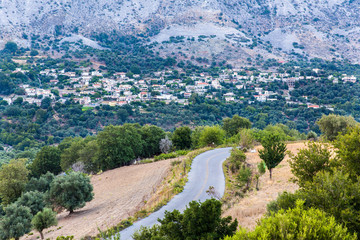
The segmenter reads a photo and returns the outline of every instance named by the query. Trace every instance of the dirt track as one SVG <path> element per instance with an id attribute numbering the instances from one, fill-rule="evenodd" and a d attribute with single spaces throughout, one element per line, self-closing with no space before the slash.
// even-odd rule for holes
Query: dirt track
<path id="1" fill-rule="evenodd" d="M 76 211 L 73 215 L 69 216 L 67 211 L 57 215 L 58 221 L 58 226 L 48 229 L 44 231 L 45 238 L 56 239 L 56 237 L 62 235 L 67 236 L 72 235 L 77 239 L 86 236 L 95 236 L 98 232 L 98 228 L 104 230 L 116 224 L 137 212 L 144 205 L 144 201 L 148 200 L 151 194 L 155 192 L 156 188 L 167 175 L 170 169 L 170 160 L 147 164 L 124 167 L 105 172 L 99 175 L 93 176 L 91 179 L 94 189 L 94 198 L 91 202 L 87 203 L 85 207 Z M 34 235 L 21 238 L 23 239 L 35 239 L 40 235 L 36 233 Z"/>
<path id="2" fill-rule="evenodd" d="M 271 181 L 269 178 L 269 172 L 267 171 L 264 175 L 260 177 L 260 190 L 258 191 L 251 192 L 244 198 L 234 206 L 224 212 L 223 216 L 232 216 L 233 218 L 237 218 L 240 225 L 248 229 L 252 229 L 256 226 L 256 222 L 265 214 L 267 204 L 271 201 L 277 198 L 278 194 L 284 191 L 293 192 L 298 189 L 297 185 L 288 180 L 293 176 L 288 162 L 289 157 L 287 155 L 284 160 L 273 170 L 273 176 Z M 293 153 L 296 154 L 300 148 L 304 148 L 305 147 L 304 143 L 291 143 L 287 145 L 287 149 Z M 246 153 L 248 163 L 255 164 L 259 163 L 261 160 L 257 153 Z M 258 150 L 262 146 L 255 148 Z"/>

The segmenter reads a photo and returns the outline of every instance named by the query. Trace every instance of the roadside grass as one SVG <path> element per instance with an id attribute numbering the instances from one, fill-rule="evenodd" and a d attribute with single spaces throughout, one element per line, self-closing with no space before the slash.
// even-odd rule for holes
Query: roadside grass
<path id="1" fill-rule="evenodd" d="M 234 205 L 242 198 L 246 197 L 247 192 L 251 191 L 255 189 L 256 183 L 256 166 L 251 165 L 245 161 L 244 166 L 251 169 L 251 175 L 247 182 L 242 182 L 244 183 L 239 182 L 238 178 L 240 170 L 233 173 L 230 169 L 229 157 L 228 159 L 224 161 L 223 165 L 222 165 L 225 178 L 225 191 L 223 197 L 220 199 L 223 203 L 223 208 L 228 209 Z"/>

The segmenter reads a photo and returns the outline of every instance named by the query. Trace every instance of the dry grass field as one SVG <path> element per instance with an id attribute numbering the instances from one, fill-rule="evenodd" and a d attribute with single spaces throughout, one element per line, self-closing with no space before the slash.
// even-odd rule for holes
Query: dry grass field
<path id="1" fill-rule="evenodd" d="M 86 236 L 93 236 L 99 233 L 98 228 L 104 230 L 117 224 L 122 220 L 127 218 L 133 215 L 143 207 L 146 201 L 150 199 L 151 195 L 157 191 L 157 187 L 161 185 L 162 181 L 168 176 L 171 168 L 171 160 L 166 160 L 149 164 L 129 166 L 107 171 L 99 175 L 92 176 L 91 181 L 94 188 L 94 198 L 91 202 L 87 203 L 85 207 L 76 211 L 71 215 L 66 212 L 58 214 L 58 226 L 48 229 L 44 231 L 45 238 L 56 239 L 57 236 L 65 236 L 72 235 L 77 239 Z M 36 239 L 40 236 L 36 231 L 33 235 L 26 235 L 21 239 Z"/>
<path id="2" fill-rule="evenodd" d="M 273 171 L 273 177 L 271 181 L 269 178 L 269 173 L 268 171 L 260 177 L 260 187 L 259 191 L 253 191 L 247 194 L 247 196 L 242 199 L 236 204 L 224 212 L 223 216 L 231 216 L 238 219 L 240 225 L 248 229 L 252 229 L 256 226 L 256 222 L 263 216 L 266 211 L 266 205 L 271 201 L 277 198 L 278 194 L 284 191 L 294 192 L 299 187 L 288 180 L 293 176 L 290 169 L 288 162 L 289 157 L 287 156 Z M 261 160 L 258 154 L 258 150 L 254 153 L 246 153 L 248 163 L 257 165 Z M 299 151 L 298 150 L 305 147 L 305 143 L 291 143 L 287 145 L 287 149 L 295 154 Z M 256 150 L 260 149 L 262 146 L 257 146 Z"/>

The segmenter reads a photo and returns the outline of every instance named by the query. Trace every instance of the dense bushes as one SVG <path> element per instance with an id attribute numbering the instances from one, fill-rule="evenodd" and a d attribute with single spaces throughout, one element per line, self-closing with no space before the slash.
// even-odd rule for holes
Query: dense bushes
<path id="1" fill-rule="evenodd" d="M 328 215 L 324 212 L 318 209 L 313 208 L 307 209 L 303 207 L 303 201 L 298 201 L 293 209 L 281 210 L 275 214 L 264 218 L 259 222 L 254 231 L 249 232 L 242 228 L 235 236 L 225 238 L 225 240 L 239 240 L 276 239 L 321 239 L 325 240 L 330 239 L 334 240 L 341 239 L 357 239 L 356 235 L 349 233 L 347 228 L 336 222 L 334 217 Z"/>
<path id="2" fill-rule="evenodd" d="M 156 225 L 151 228 L 143 228 L 138 232 L 134 234 L 134 240 L 153 239 L 195 239 L 193 240 L 208 239 L 214 240 L 221 239 L 224 237 L 233 235 L 237 227 L 237 219 L 233 223 L 231 217 L 221 218 L 221 202 L 212 198 L 202 203 L 194 201 L 190 202 L 188 207 L 181 213 L 177 210 L 170 212 L 166 212 L 164 218 L 158 220 L 161 225 Z"/>
<path id="3" fill-rule="evenodd" d="M 297 182 L 299 183 L 300 189 L 294 193 L 284 193 L 280 195 L 276 201 L 272 202 L 268 205 L 269 214 L 271 215 L 281 209 L 290 209 L 295 207 L 295 202 L 299 199 L 304 200 L 304 208 L 317 208 L 331 216 L 335 219 L 337 223 L 347 227 L 350 232 L 357 233 L 360 231 L 359 217 L 360 211 L 359 205 L 360 199 L 360 180 L 359 171 L 356 170 L 358 165 L 357 156 L 359 156 L 359 132 L 358 127 L 348 129 L 346 134 L 338 136 L 335 142 L 336 152 L 335 157 L 331 146 L 326 144 L 314 143 L 308 144 L 307 148 L 299 151 L 297 155 L 291 157 L 291 166 Z"/>

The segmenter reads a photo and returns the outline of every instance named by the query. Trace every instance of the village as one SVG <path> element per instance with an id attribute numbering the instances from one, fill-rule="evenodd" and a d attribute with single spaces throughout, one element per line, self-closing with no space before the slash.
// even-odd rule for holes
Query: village
<path id="1" fill-rule="evenodd" d="M 91 68 L 83 68 L 76 72 L 65 72 L 65 70 L 47 69 L 40 71 L 40 75 L 45 76 L 51 79 L 48 83 L 40 83 L 39 87 L 31 86 L 27 84 L 22 84 L 18 86 L 24 91 L 22 95 L 13 94 L 6 96 L 0 96 L 4 100 L 10 105 L 19 97 L 23 98 L 24 102 L 40 105 L 42 100 L 47 97 L 54 99 L 53 103 L 58 102 L 64 103 L 70 99 L 86 107 L 95 107 L 101 105 L 120 106 L 137 102 L 164 101 L 167 104 L 173 102 L 184 105 L 189 104 L 189 99 L 193 94 L 197 94 L 206 98 L 222 101 L 229 103 L 234 102 L 242 102 L 246 101 L 250 104 L 256 101 L 262 102 L 271 101 L 275 101 L 284 98 L 288 104 L 306 104 L 308 108 L 316 108 L 325 107 L 333 111 L 332 106 L 322 106 L 314 104 L 308 101 L 306 102 L 293 101 L 291 98 L 291 92 L 294 88 L 296 83 L 301 80 L 312 81 L 320 80 L 320 77 L 310 76 L 292 76 L 288 73 L 266 72 L 262 72 L 255 75 L 253 72 L 240 69 L 230 69 L 222 70 L 218 77 L 213 77 L 206 73 L 195 74 L 189 77 L 185 80 L 168 78 L 176 71 L 179 74 L 185 74 L 177 70 L 171 70 L 157 72 L 153 73 L 151 77 L 143 77 L 137 73 L 130 76 L 124 72 L 118 72 L 111 75 L 105 73 L 100 70 L 95 70 Z M 339 77 L 328 75 L 328 80 L 335 84 L 350 82 L 355 83 L 358 79 L 354 76 L 348 76 L 344 74 Z M 270 91 L 265 88 L 266 84 L 277 81 L 284 84 L 284 89 L 276 89 L 276 91 Z M 21 73 L 25 74 L 28 70 L 18 68 L 11 73 Z M 314 69 L 312 71 L 317 73 L 320 69 Z M 302 98 L 308 100 L 306 95 Z"/>

